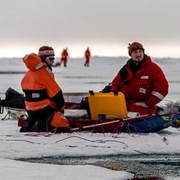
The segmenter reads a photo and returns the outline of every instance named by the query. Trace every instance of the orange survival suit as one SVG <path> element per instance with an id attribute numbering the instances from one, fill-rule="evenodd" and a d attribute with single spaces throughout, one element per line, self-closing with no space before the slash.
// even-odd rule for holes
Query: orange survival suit
<path id="1" fill-rule="evenodd" d="M 59 86 L 56 82 L 53 74 L 51 68 L 47 66 L 44 62 L 42 62 L 40 57 L 33 53 L 28 55 L 23 58 L 23 61 L 28 69 L 29 69 L 23 78 L 21 82 L 21 86 L 25 94 L 25 103 L 27 112 L 29 117 L 26 124 L 20 129 L 21 132 L 36 131 L 45 132 L 50 131 L 55 129 L 53 128 L 68 128 L 69 124 L 67 120 L 63 118 L 58 119 L 58 127 L 55 127 L 53 123 L 54 119 L 57 120 L 61 114 L 59 114 L 63 109 L 65 104 L 61 88 Z"/>

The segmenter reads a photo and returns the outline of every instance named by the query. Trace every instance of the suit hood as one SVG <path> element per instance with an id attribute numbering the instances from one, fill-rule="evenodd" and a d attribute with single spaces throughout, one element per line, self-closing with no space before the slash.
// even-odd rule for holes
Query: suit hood
<path id="1" fill-rule="evenodd" d="M 36 54 L 34 53 L 33 53 L 26 55 L 23 59 L 23 61 L 28 69 L 34 71 L 38 70 L 39 69 L 44 66 L 43 62 L 42 62 L 40 57 Z"/>

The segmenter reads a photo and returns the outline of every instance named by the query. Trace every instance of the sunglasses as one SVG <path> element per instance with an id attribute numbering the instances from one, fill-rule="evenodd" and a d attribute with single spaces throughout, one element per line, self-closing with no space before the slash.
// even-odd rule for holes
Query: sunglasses
<path id="1" fill-rule="evenodd" d="M 47 59 L 51 61 L 55 60 L 55 57 L 53 56 L 48 56 Z"/>
<path id="2" fill-rule="evenodd" d="M 139 45 L 135 46 L 134 46 L 131 48 L 132 50 L 143 49 L 143 47 Z"/>

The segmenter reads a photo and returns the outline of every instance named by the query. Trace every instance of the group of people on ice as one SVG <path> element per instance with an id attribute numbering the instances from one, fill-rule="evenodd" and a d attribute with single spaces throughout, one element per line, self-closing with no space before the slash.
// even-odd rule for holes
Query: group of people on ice
<path id="1" fill-rule="evenodd" d="M 60 62 L 57 62 L 54 66 L 53 64 L 54 67 L 58 66 L 62 66 L 67 67 L 67 63 L 69 55 L 68 50 L 68 48 L 64 48 L 66 49 L 63 49 L 60 57 Z M 84 56 L 85 58 L 84 66 L 85 66 L 89 67 L 90 63 L 91 53 L 89 47 L 85 50 Z"/>
<path id="2" fill-rule="evenodd" d="M 33 53 L 25 56 L 23 60 L 28 70 L 21 82 L 21 87 L 24 92 L 25 96 L 25 104 L 28 115 L 28 119 L 24 126 L 19 130 L 22 132 L 34 131 L 41 132 L 53 131 L 60 132 L 65 132 L 70 131 L 70 125 L 67 119 L 63 115 L 65 103 L 62 90 L 55 80 L 54 75 L 52 71 L 52 66 L 54 62 L 55 57 L 54 48 L 47 46 L 43 46 L 39 48 L 39 53 L 37 54 Z M 150 56 L 145 53 L 145 49 L 141 43 L 138 42 L 134 42 L 128 45 L 128 53 L 130 57 L 127 62 L 119 71 L 112 81 L 111 91 L 119 91 L 123 93 L 125 97 L 127 106 L 127 110 L 133 112 L 139 112 L 141 115 L 146 114 L 152 114 L 156 113 L 156 104 L 163 100 L 168 93 L 168 82 L 161 68 L 157 64 L 153 62 Z M 87 60 L 84 65 L 89 67 L 89 61 L 90 53 L 88 48 L 86 53 L 87 57 Z"/>

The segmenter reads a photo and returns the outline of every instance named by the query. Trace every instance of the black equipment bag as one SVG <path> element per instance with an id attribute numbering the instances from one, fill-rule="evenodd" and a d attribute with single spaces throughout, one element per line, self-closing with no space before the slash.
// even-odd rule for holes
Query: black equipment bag
<path id="1" fill-rule="evenodd" d="M 13 89 L 9 87 L 5 93 L 5 99 L 0 101 L 0 106 L 5 107 L 5 106 L 8 107 L 16 108 L 21 109 L 25 109 L 25 103 L 23 94 L 20 93 Z"/>

